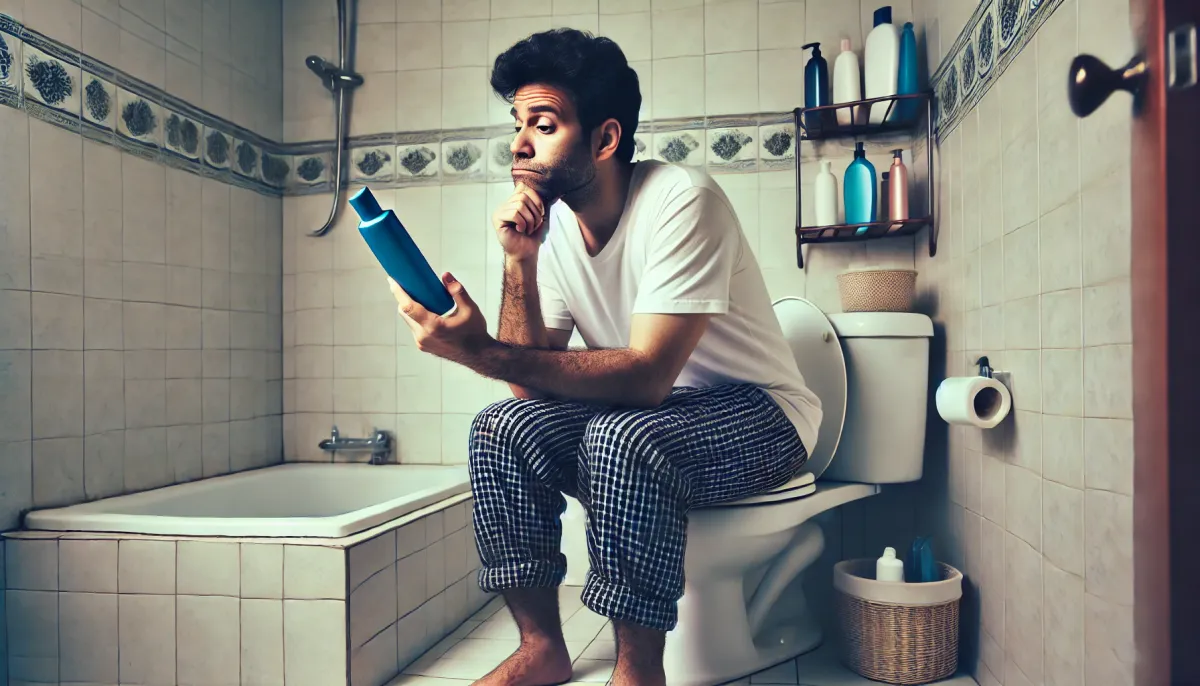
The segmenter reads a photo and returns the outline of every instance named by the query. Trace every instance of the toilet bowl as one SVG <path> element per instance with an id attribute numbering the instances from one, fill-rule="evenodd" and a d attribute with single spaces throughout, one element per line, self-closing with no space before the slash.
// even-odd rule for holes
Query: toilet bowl
<path id="1" fill-rule="evenodd" d="M 801 475 L 772 491 L 736 501 L 690 511 L 685 566 L 685 593 L 679 604 L 679 622 L 666 640 L 665 667 L 669 686 L 706 686 L 738 679 L 815 649 L 822 641 L 822 631 L 800 588 L 801 575 L 824 551 L 824 535 L 814 517 L 846 503 L 878 494 L 882 484 L 916 481 L 921 477 L 926 409 L 929 339 L 934 333 L 931 319 L 914 313 L 858 313 L 825 315 L 814 304 L 799 298 L 785 298 L 773 303 L 777 316 L 808 387 L 822 400 L 823 418 L 818 440 Z"/>
<path id="2" fill-rule="evenodd" d="M 816 446 L 809 447 L 809 459 L 802 473 L 777 489 L 736 501 L 690 510 L 685 562 L 685 593 L 679 602 L 677 627 L 667 634 L 664 659 L 668 686 L 708 686 L 736 680 L 815 649 L 822 641 L 822 630 L 801 589 L 802 574 L 824 551 L 825 539 L 816 517 L 839 506 L 877 494 L 884 484 L 915 481 L 921 478 L 927 396 L 929 339 L 933 334 L 932 321 L 924 315 L 909 313 L 873 313 L 825 314 L 807 300 L 791 297 L 775 301 L 774 310 L 806 383 L 822 402 L 823 417 Z M 583 509 L 570 499 L 563 521 L 563 550 L 568 559 L 568 582 L 582 583 L 587 567 Z"/>

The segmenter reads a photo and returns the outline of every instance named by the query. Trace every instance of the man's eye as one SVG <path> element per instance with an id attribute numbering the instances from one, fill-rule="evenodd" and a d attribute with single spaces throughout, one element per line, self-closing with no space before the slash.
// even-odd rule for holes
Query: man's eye
<path id="1" fill-rule="evenodd" d="M 547 134 L 551 132 L 552 129 L 553 128 L 547 125 L 542 125 L 537 127 L 540 132 L 547 133 Z"/>

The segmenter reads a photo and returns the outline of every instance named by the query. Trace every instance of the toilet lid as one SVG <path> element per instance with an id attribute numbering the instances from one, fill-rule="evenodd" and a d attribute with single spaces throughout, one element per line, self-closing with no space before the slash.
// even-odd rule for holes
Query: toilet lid
<path id="1" fill-rule="evenodd" d="M 807 386 L 821 400 L 823 415 L 816 446 L 807 446 L 809 457 L 804 470 L 815 480 L 828 468 L 839 445 L 846 413 L 847 393 L 847 379 L 846 362 L 836 331 L 827 317 L 816 305 L 802 298 L 786 297 L 774 302 L 774 311 Z"/>

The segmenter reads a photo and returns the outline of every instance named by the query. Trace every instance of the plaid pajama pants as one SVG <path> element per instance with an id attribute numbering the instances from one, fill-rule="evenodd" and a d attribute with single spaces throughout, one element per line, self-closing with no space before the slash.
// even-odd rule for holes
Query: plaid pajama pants
<path id="1" fill-rule="evenodd" d="M 615 409 L 562 401 L 508 399 L 489 406 L 476 417 L 471 430 L 469 470 L 475 501 L 473 519 L 482 565 L 478 582 L 485 591 L 558 586 L 566 574 L 566 557 L 559 552 L 566 493 L 577 498 L 586 509 L 590 568 L 581 598 L 597 614 L 660 630 L 671 630 L 677 622 L 677 602 L 684 590 L 684 557 L 688 509 L 746 497 L 788 482 L 807 461 L 807 453 L 791 423 L 769 394 L 751 385 L 725 385 L 705 388 L 676 388 L 659 407 L 643 410 Z"/>

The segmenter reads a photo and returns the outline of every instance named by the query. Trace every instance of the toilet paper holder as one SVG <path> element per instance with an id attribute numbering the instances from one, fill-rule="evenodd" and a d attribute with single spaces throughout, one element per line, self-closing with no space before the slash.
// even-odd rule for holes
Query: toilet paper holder
<path id="1" fill-rule="evenodd" d="M 1011 385 L 1008 380 L 1010 376 L 1008 372 L 993 369 L 987 356 L 982 356 L 976 361 L 979 376 L 989 378 L 994 378 L 1011 391 Z"/>

